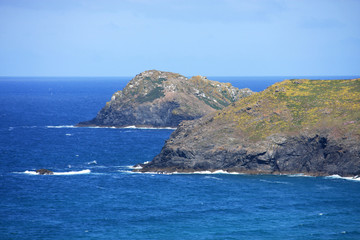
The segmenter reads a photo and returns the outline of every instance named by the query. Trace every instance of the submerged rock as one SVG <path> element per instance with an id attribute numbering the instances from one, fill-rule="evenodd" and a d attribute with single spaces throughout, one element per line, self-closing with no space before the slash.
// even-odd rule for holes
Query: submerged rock
<path id="1" fill-rule="evenodd" d="M 330 175 L 353 176 L 360 175 L 360 79 L 348 80 L 313 81 L 309 80 L 288 80 L 274 85 L 261 92 L 240 100 L 231 106 L 219 112 L 212 113 L 198 120 L 183 122 L 173 133 L 159 154 L 150 163 L 141 165 L 136 171 L 149 172 L 186 172 L 223 170 L 231 172 L 237 172 L 257 174 L 278 174 L 301 173 L 312 175 Z"/>
<path id="2" fill-rule="evenodd" d="M 124 89 L 113 94 L 110 101 L 101 110 L 93 120 L 78 123 L 78 126 L 109 126 L 124 127 L 128 126 L 149 127 L 177 127 L 180 122 L 184 120 L 191 120 L 199 118 L 207 114 L 223 108 L 243 97 L 251 95 L 253 92 L 249 89 L 239 89 L 234 87 L 228 83 L 222 83 L 209 80 L 205 77 L 201 76 L 196 76 L 189 79 L 179 74 L 154 70 L 150 70 L 136 75 L 127 85 Z"/>
<path id="3" fill-rule="evenodd" d="M 36 173 L 40 174 L 41 175 L 51 175 L 55 174 L 51 171 L 47 169 L 39 169 L 35 171 L 37 172 Z"/>

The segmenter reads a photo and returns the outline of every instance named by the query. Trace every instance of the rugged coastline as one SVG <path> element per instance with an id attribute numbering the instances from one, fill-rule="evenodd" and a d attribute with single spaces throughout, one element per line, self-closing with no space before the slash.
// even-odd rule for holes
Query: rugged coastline
<path id="1" fill-rule="evenodd" d="M 196 120 L 182 122 L 166 143 L 160 153 L 150 163 L 138 165 L 135 171 L 146 172 L 179 172 L 214 171 L 221 170 L 225 171 L 252 174 L 303 174 L 316 176 L 337 175 L 348 177 L 360 176 L 360 78 L 351 80 L 321 80 L 316 81 L 308 80 L 287 80 L 273 85 L 263 91 L 242 99 L 221 111 L 215 112 Z"/>
<path id="2" fill-rule="evenodd" d="M 161 128 L 164 127 L 177 127 L 181 121 L 197 119 L 205 115 L 225 107 L 241 98 L 251 95 L 253 92 L 249 89 L 239 89 L 234 87 L 229 83 L 222 83 L 210 80 L 202 76 L 195 76 L 189 79 L 179 74 L 154 70 L 149 70 L 136 75 L 127 85 L 124 89 L 113 94 L 110 101 L 99 112 L 95 118 L 89 121 L 81 122 L 76 126 L 82 127 L 91 126 L 103 126 L 128 127 L 128 126 Z"/>

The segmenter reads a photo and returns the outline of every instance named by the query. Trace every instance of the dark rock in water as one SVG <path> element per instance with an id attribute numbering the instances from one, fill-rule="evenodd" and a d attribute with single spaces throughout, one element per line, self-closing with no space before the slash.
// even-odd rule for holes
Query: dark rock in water
<path id="1" fill-rule="evenodd" d="M 142 168 L 134 171 L 151 172 L 184 172 L 224 170 L 230 172 L 237 172 L 255 174 L 288 174 L 301 173 L 309 175 L 330 175 L 353 176 L 360 175 L 360 79 L 348 80 L 315 81 L 307 80 L 286 81 L 276 84 L 261 92 L 242 99 L 231 106 L 219 112 L 215 112 L 197 120 L 182 122 L 166 143 L 160 154 L 147 164 L 141 164 Z"/>
<path id="2" fill-rule="evenodd" d="M 207 114 L 223 108 L 243 97 L 251 95 L 253 92 L 248 89 L 239 89 L 234 87 L 228 83 L 222 83 L 209 80 L 205 77 L 200 76 L 196 76 L 189 79 L 179 74 L 154 70 L 150 70 L 139 74 L 132 79 L 123 90 L 115 93 L 107 104 L 101 110 L 93 120 L 78 123 L 78 126 L 109 126 L 124 127 L 128 126 L 149 127 L 177 127 L 180 122 L 184 120 L 191 120 L 199 118 Z"/>
<path id="3" fill-rule="evenodd" d="M 36 173 L 40 174 L 41 175 L 51 175 L 55 174 L 51 171 L 47 169 L 39 169 L 35 171 L 37 172 Z"/>

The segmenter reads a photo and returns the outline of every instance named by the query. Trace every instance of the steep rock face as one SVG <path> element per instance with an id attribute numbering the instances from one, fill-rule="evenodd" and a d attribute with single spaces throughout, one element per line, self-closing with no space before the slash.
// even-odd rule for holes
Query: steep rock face
<path id="1" fill-rule="evenodd" d="M 344 176 L 353 176 L 360 175 L 360 79 L 348 80 L 315 81 L 307 80 L 288 80 L 274 85 L 261 92 L 240 100 L 219 112 L 212 113 L 198 120 L 183 122 L 167 141 L 160 154 L 154 158 L 152 162 L 142 165 L 141 171 L 191 172 L 208 170 L 212 171 L 221 170 L 249 173 L 303 173 L 313 175 L 325 175 L 338 174 Z"/>
<path id="2" fill-rule="evenodd" d="M 175 127 L 183 120 L 190 120 L 199 118 L 207 114 L 223 108 L 233 102 L 241 98 L 252 94 L 252 91 L 248 89 L 238 89 L 232 86 L 228 83 L 222 83 L 209 80 L 205 77 L 200 76 L 196 76 L 189 79 L 179 74 L 154 70 L 150 70 L 139 74 L 132 79 L 123 90 L 115 93 L 106 105 L 93 120 L 79 123 L 79 126 L 97 125 L 98 126 L 115 126 L 122 127 L 132 125 L 140 126 L 163 127 Z"/>

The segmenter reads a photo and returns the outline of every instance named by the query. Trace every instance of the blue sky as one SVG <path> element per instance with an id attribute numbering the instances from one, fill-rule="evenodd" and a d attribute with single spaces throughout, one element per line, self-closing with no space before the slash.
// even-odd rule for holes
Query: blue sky
<path id="1" fill-rule="evenodd" d="M 180 73 L 184 75 L 231 76 L 302 75 L 360 75 L 360 0 L 180 0 L 24 0 L 0 0 L 0 76 L 132 76 L 147 69 L 155 69 Z"/>

